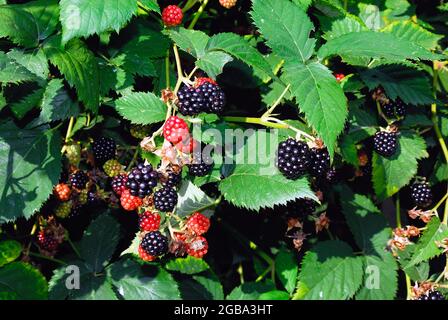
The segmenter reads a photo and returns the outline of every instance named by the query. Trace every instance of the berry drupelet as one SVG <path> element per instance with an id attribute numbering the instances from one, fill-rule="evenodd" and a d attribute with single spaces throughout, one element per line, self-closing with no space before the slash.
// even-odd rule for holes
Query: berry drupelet
<path id="1" fill-rule="evenodd" d="M 126 186 L 130 191 L 131 195 L 136 196 L 143 198 L 147 196 L 152 193 L 153 188 L 157 185 L 158 177 L 158 173 L 152 169 L 154 168 L 150 164 L 146 165 L 139 163 L 136 168 L 135 166 L 128 175 Z"/>
<path id="2" fill-rule="evenodd" d="M 417 207 L 418 206 L 424 208 L 429 206 L 432 202 L 433 197 L 431 189 L 428 183 L 426 182 L 422 182 L 420 183 L 414 183 L 411 187 L 411 197 Z"/>
<path id="3" fill-rule="evenodd" d="M 148 254 L 151 256 L 160 256 L 164 254 L 168 251 L 168 239 L 158 231 L 153 231 L 149 232 L 144 236 L 140 245 L 143 250 Z"/>
<path id="4" fill-rule="evenodd" d="M 294 180 L 305 174 L 310 164 L 310 151 L 308 145 L 304 142 L 295 140 L 289 137 L 287 140 L 280 143 L 278 147 L 276 163 L 279 170 L 286 178 Z"/>
<path id="5" fill-rule="evenodd" d="M 374 150 L 379 154 L 385 157 L 390 157 L 395 154 L 398 148 L 398 137 L 397 133 L 393 132 L 380 131 L 375 134 L 374 139 Z"/>
<path id="6" fill-rule="evenodd" d="M 114 140 L 110 138 L 104 137 L 100 137 L 94 141 L 92 148 L 94 156 L 96 162 L 100 164 L 103 164 L 108 160 L 115 158 L 116 150 L 116 144 Z"/>
<path id="7" fill-rule="evenodd" d="M 178 198 L 176 191 L 172 188 L 167 187 L 163 187 L 155 192 L 154 195 L 154 204 L 156 209 L 163 212 L 170 212 L 174 209 L 177 204 Z"/>

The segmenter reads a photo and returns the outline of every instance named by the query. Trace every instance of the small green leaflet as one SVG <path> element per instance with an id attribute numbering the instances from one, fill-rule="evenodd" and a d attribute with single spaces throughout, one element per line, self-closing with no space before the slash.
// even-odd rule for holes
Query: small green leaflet
<path id="1" fill-rule="evenodd" d="M 342 132 L 348 113 L 347 100 L 341 88 L 328 68 L 321 64 L 316 62 L 306 63 L 307 64 L 295 63 L 287 63 L 284 68 L 286 81 L 291 84 L 291 93 L 296 99 L 299 105 L 299 109 L 304 112 L 308 123 L 313 127 L 324 142 L 331 156 L 333 156 L 338 135 Z"/>
<path id="2" fill-rule="evenodd" d="M 46 126 L 42 126 L 38 128 L 29 130 L 25 129 L 19 130 L 11 121 L 0 126 L 0 163 L 8 163 L 8 165 L 0 166 L 0 223 L 12 221 L 19 217 L 29 218 L 39 209 L 51 193 L 54 185 L 58 183 L 61 169 L 60 135 L 58 130 L 51 130 Z"/>
<path id="3" fill-rule="evenodd" d="M 304 63 L 311 57 L 314 52 L 315 40 L 309 38 L 310 34 L 314 27 L 306 13 L 297 5 L 287 0 L 252 0 L 253 6 L 251 13 L 252 19 L 269 45 L 277 55 L 289 62 L 300 62 Z"/>
<path id="4" fill-rule="evenodd" d="M 408 104 L 419 105 L 424 105 L 433 103 L 434 101 L 430 80 L 423 71 L 400 64 L 385 64 L 369 69 L 360 72 L 360 76 L 370 90 L 372 90 L 380 85 L 384 88 L 388 98 L 395 100 L 398 96 L 404 102 Z"/>
<path id="5" fill-rule="evenodd" d="M 159 122 L 165 120 L 166 112 L 166 107 L 159 97 L 155 96 L 153 93 L 135 92 L 130 92 L 115 101 L 115 107 L 118 113 L 128 120 L 135 124 L 150 124 Z"/>
<path id="6" fill-rule="evenodd" d="M 363 261 L 362 257 L 355 257 L 352 253 L 352 249 L 344 242 L 336 240 L 324 241 L 319 243 L 306 253 L 302 261 L 297 291 L 295 297 L 307 300 L 344 300 L 353 297 L 361 285 L 363 278 Z"/>
<path id="7" fill-rule="evenodd" d="M 415 246 L 414 253 L 412 257 L 408 263 L 404 268 L 409 268 L 423 261 L 426 261 L 443 253 L 443 249 L 438 246 L 437 243 L 448 237 L 448 228 L 446 224 L 442 224 L 439 218 L 435 215 L 427 225 L 425 230 L 419 240 Z"/>
<path id="8" fill-rule="evenodd" d="M 367 31 L 349 33 L 329 41 L 320 48 L 318 52 L 318 58 L 323 59 L 333 55 L 361 57 L 367 58 L 388 59 L 397 61 L 406 59 L 421 60 L 430 60 L 442 58 L 442 56 L 431 52 L 416 44 L 405 39 L 400 39 L 390 33 Z M 378 46 L 379 42 L 383 45 Z"/>
<path id="9" fill-rule="evenodd" d="M 14 262 L 0 268 L 0 292 L 6 292 L 15 300 L 46 300 L 48 295 L 48 285 L 46 280 L 39 270 L 29 264 L 22 262 Z"/>
<path id="10" fill-rule="evenodd" d="M 396 152 L 392 157 L 388 158 L 383 157 L 374 152 L 372 160 L 373 168 L 372 176 L 374 189 L 377 196 L 381 199 L 388 198 L 397 192 L 403 187 L 408 184 L 417 172 L 418 160 L 424 158 L 428 157 L 426 146 L 424 139 L 414 133 L 405 131 L 400 133 L 398 140 L 399 142 L 399 146 Z"/>
<path id="11" fill-rule="evenodd" d="M 117 0 L 113 1 L 97 0 L 60 0 L 60 20 L 62 25 L 63 35 L 62 39 L 65 44 L 74 37 L 87 37 L 93 34 L 98 34 L 107 30 L 112 29 L 118 32 L 131 18 L 137 11 L 137 0 Z"/>
<path id="12" fill-rule="evenodd" d="M 94 55 L 81 40 L 73 40 L 66 44 L 65 49 L 61 49 L 60 38 L 54 36 L 44 47 L 44 51 L 51 62 L 56 65 L 70 85 L 76 89 L 79 98 L 86 106 L 90 110 L 95 113 L 98 111 L 99 103 L 99 79 L 98 64 Z"/>
<path id="13" fill-rule="evenodd" d="M 0 267 L 1 267 L 13 261 L 19 257 L 22 251 L 22 245 L 18 242 L 14 240 L 6 240 L 0 242 Z"/>
<path id="14" fill-rule="evenodd" d="M 414 22 L 409 20 L 404 20 L 400 21 L 395 21 L 391 23 L 381 31 L 393 33 L 396 37 L 408 40 L 417 44 L 427 49 L 435 49 L 437 45 L 439 40 L 445 36 L 441 35 L 435 34 L 425 29 Z"/>

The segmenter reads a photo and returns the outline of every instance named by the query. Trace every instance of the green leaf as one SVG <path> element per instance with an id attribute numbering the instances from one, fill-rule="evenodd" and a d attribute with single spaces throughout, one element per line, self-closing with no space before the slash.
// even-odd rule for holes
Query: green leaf
<path id="1" fill-rule="evenodd" d="M 43 97 L 45 90 L 44 88 L 40 88 L 27 95 L 22 99 L 16 102 L 10 104 L 10 108 L 16 118 L 21 119 L 31 110 L 39 105 Z"/>
<path id="2" fill-rule="evenodd" d="M 5 83 L 17 83 L 29 81 L 36 81 L 36 76 L 32 72 L 22 65 L 15 61 L 10 59 L 7 55 L 0 51 L 0 82 Z"/>
<path id="3" fill-rule="evenodd" d="M 177 283 L 173 279 L 171 275 L 163 269 L 155 267 L 143 267 L 131 260 L 121 260 L 118 262 L 113 264 L 110 270 L 110 274 L 111 280 L 117 291 L 123 299 L 128 300 L 176 300 L 180 298 L 180 294 Z"/>
<path id="4" fill-rule="evenodd" d="M 0 267 L 1 267 L 17 259 L 20 255 L 22 251 L 22 247 L 20 243 L 14 240 L 6 240 L 0 242 Z"/>
<path id="5" fill-rule="evenodd" d="M 220 283 L 218 278 L 212 273 L 208 272 L 205 276 L 200 275 L 194 276 L 190 279 L 186 279 L 179 284 L 181 292 L 182 299 L 187 300 L 224 300 L 224 295 L 222 286 Z"/>
<path id="6" fill-rule="evenodd" d="M 30 130 L 17 128 L 11 121 L 0 126 L 0 163 L 8 164 L 0 167 L 0 223 L 12 221 L 21 216 L 28 218 L 37 211 L 52 192 L 53 186 L 58 183 L 61 169 L 60 136 L 59 132 L 55 130 L 50 130 L 45 126 Z"/>
<path id="7" fill-rule="evenodd" d="M 209 209 L 214 206 L 215 200 L 206 195 L 201 189 L 194 185 L 191 181 L 183 180 L 178 190 L 178 202 L 175 210 L 178 216 L 183 217 L 198 211 L 205 215 L 210 217 L 213 213 L 213 210 Z"/>
<path id="8" fill-rule="evenodd" d="M 287 0 L 253 0 L 253 7 L 251 13 L 252 19 L 269 45 L 277 55 L 289 62 L 296 61 L 306 62 L 312 55 L 314 51 L 315 41 L 314 39 L 309 38 L 310 34 L 314 27 L 309 18 L 301 8 Z"/>
<path id="9" fill-rule="evenodd" d="M 444 224 L 442 224 L 439 218 L 435 215 L 427 225 L 425 230 L 417 243 L 415 248 L 412 257 L 408 263 L 404 268 L 409 268 L 423 261 L 426 261 L 443 253 L 443 248 L 438 247 L 437 243 L 448 237 L 448 227 Z"/>
<path id="10" fill-rule="evenodd" d="M 430 81 L 427 77 L 425 73 L 414 68 L 410 68 L 399 64 L 388 64 L 386 65 L 382 65 L 361 72 L 360 75 L 362 79 L 366 84 L 370 90 L 372 90 L 380 85 L 385 89 L 387 97 L 394 100 L 399 96 L 406 104 L 421 105 L 426 105 L 434 102 Z"/>
<path id="11" fill-rule="evenodd" d="M 289 201 L 299 198 L 309 198 L 318 201 L 315 195 L 311 190 L 308 182 L 305 177 L 295 180 L 286 179 L 275 166 L 275 151 L 278 145 L 277 136 L 262 130 L 258 130 L 249 136 L 243 147 L 239 149 L 235 157 L 236 161 L 236 165 L 234 170 L 231 175 L 219 183 L 219 188 L 225 199 L 235 205 L 235 206 L 257 211 L 262 208 L 271 208 L 277 205 L 285 204 Z"/>
<path id="12" fill-rule="evenodd" d="M 81 255 L 93 272 L 99 272 L 106 266 L 108 261 L 111 257 L 119 241 L 120 229 L 119 225 L 116 220 L 107 214 L 102 214 L 90 224 L 89 228 L 84 233 L 84 235 L 80 243 L 80 251 Z"/>
<path id="13" fill-rule="evenodd" d="M 29 12 L 34 18 L 35 22 L 37 26 L 38 36 L 39 40 L 44 40 L 56 31 L 59 21 L 59 4 L 57 0 L 38 0 L 25 3 L 20 7 Z"/>
<path id="14" fill-rule="evenodd" d="M 385 218 L 374 204 L 368 197 L 358 194 L 354 194 L 347 186 L 341 186 L 339 190 L 344 215 L 357 244 L 362 250 L 364 254 L 363 258 L 366 272 L 363 285 L 356 295 L 356 299 L 367 300 L 390 300 L 394 298 L 397 290 L 397 263 L 391 253 L 386 250 L 387 244 L 392 231 L 389 227 Z"/>
<path id="15" fill-rule="evenodd" d="M 194 57 L 200 59 L 206 54 L 206 50 L 207 44 L 210 38 L 208 35 L 201 31 L 195 30 L 189 30 L 182 27 L 176 30 L 170 30 L 168 34 L 170 37 L 176 44 L 179 48 L 188 53 Z"/>
<path id="16" fill-rule="evenodd" d="M 7 53 L 8 58 L 24 67 L 29 71 L 38 77 L 42 79 L 47 79 L 49 73 L 49 69 L 47 59 L 43 51 L 41 50 L 36 50 L 31 53 L 25 53 L 24 51 L 17 49 L 13 49 Z"/>
<path id="17" fill-rule="evenodd" d="M 361 285 L 363 276 L 363 263 L 362 258 L 353 256 L 351 248 L 344 242 L 336 240 L 320 242 L 304 255 L 299 277 L 300 298 L 307 300 L 344 300 L 352 297 Z"/>
<path id="18" fill-rule="evenodd" d="M 31 48 L 37 46 L 38 42 L 38 31 L 35 19 L 34 19 L 33 15 L 23 9 L 19 6 L 3 5 L 0 8 L 0 15 L 2 18 L 2 22 L 0 26 L 0 37 L 7 37 L 16 44 Z"/>
<path id="19" fill-rule="evenodd" d="M 292 252 L 283 248 L 280 250 L 275 259 L 275 270 L 280 280 L 285 288 L 289 294 L 292 294 L 295 288 L 297 278 L 298 270 L 298 261 L 295 254 Z"/>
<path id="20" fill-rule="evenodd" d="M 60 20 L 62 25 L 63 35 L 62 39 L 64 43 L 75 37 L 87 37 L 93 34 L 97 34 L 111 29 L 117 32 L 126 24 L 137 11 L 137 1 L 133 0 L 118 0 L 114 1 L 94 0 L 60 0 Z"/>
<path id="21" fill-rule="evenodd" d="M 334 39 L 341 36 L 349 33 L 356 32 L 367 31 L 368 29 L 362 22 L 358 17 L 351 15 L 347 15 L 342 18 L 335 20 L 331 23 L 331 27 L 323 36 L 324 39 L 329 40 Z"/>
<path id="22" fill-rule="evenodd" d="M 372 160 L 373 168 L 372 177 L 374 189 L 376 194 L 381 200 L 391 196 L 397 192 L 403 187 L 408 184 L 417 172 L 418 164 L 418 160 L 429 156 L 426 150 L 426 145 L 424 139 L 417 135 L 410 132 L 400 132 L 398 140 L 399 146 L 397 151 L 392 157 L 388 158 L 383 157 L 374 152 Z"/>
<path id="23" fill-rule="evenodd" d="M 291 92 L 298 102 L 300 110 L 304 112 L 308 123 L 315 129 L 326 145 L 331 156 L 333 155 L 337 138 L 343 129 L 348 114 L 347 103 L 344 93 L 329 69 L 317 62 L 313 62 L 305 64 L 293 63 L 285 65 L 284 71 L 286 81 L 291 84 Z"/>
<path id="24" fill-rule="evenodd" d="M 137 34 L 128 42 L 121 48 L 120 52 L 127 54 L 138 56 L 142 59 L 148 59 L 165 57 L 170 45 L 169 39 L 158 30 L 153 29 L 145 27 L 140 27 Z M 163 66 L 164 69 L 164 63 Z"/>
<path id="25" fill-rule="evenodd" d="M 382 256 L 376 255 L 367 255 L 363 257 L 365 268 L 364 284 L 356 294 L 355 298 L 358 300 L 394 300 L 398 286 L 398 267 L 395 259 L 390 252 L 384 252 Z"/>
<path id="26" fill-rule="evenodd" d="M 93 274 L 87 274 L 82 277 L 80 281 L 80 290 L 73 290 L 71 297 L 70 295 L 71 300 L 118 300 L 116 295 L 109 280 L 103 275 L 101 276 L 97 276 Z"/>
<path id="27" fill-rule="evenodd" d="M 361 57 L 365 58 L 388 59 L 397 61 L 406 59 L 421 60 L 432 60 L 441 58 L 441 55 L 432 53 L 424 48 L 405 39 L 401 39 L 389 33 L 376 32 L 370 31 L 364 31 L 360 32 L 354 32 L 346 34 L 334 39 L 330 40 L 319 49 L 318 54 L 319 58 L 323 59 L 333 55 Z M 376 45 L 381 42 L 381 46 Z"/>
<path id="28" fill-rule="evenodd" d="M 259 296 L 259 300 L 289 300 L 289 296 L 288 292 L 278 290 L 275 290 L 264 293 L 263 293 Z"/>
<path id="29" fill-rule="evenodd" d="M 257 71 L 262 73 L 268 76 L 274 77 L 271 68 L 269 64 L 260 53 L 245 40 L 241 37 L 233 33 L 220 33 L 211 37 L 207 45 L 207 51 L 223 51 L 242 61 L 252 67 Z"/>
<path id="30" fill-rule="evenodd" d="M 359 16 L 364 23 L 369 29 L 374 30 L 378 30 L 381 28 L 383 21 L 382 23 L 379 7 L 375 5 L 362 3 L 358 3 L 358 7 L 360 11 Z"/>
<path id="31" fill-rule="evenodd" d="M 170 271 L 177 271 L 184 274 L 197 274 L 209 269 L 209 265 L 202 259 L 197 258 L 190 256 L 185 257 L 187 258 L 178 258 L 170 260 L 165 266 L 166 269 Z"/>
<path id="32" fill-rule="evenodd" d="M 160 122 L 165 119 L 166 111 L 166 107 L 159 97 L 156 96 L 152 93 L 134 92 L 130 92 L 115 101 L 115 107 L 118 113 L 126 119 L 135 124 L 150 124 Z"/>
<path id="33" fill-rule="evenodd" d="M 345 161 L 351 164 L 356 167 L 360 166 L 359 165 L 358 152 L 355 140 L 349 135 L 344 135 L 342 139 L 340 144 L 340 148 L 341 154 Z"/>
<path id="34" fill-rule="evenodd" d="M 95 113 L 98 111 L 99 101 L 99 83 L 98 66 L 97 61 L 93 53 L 87 48 L 83 42 L 76 40 L 71 41 L 66 45 L 64 50 L 60 45 L 57 37 L 52 39 L 44 48 L 45 53 L 51 62 L 56 65 L 71 86 L 76 88 L 79 100 L 83 102 L 89 110 Z"/>
<path id="35" fill-rule="evenodd" d="M 0 292 L 5 292 L 13 296 L 18 300 L 43 300 L 47 299 L 48 287 L 47 283 L 43 275 L 35 268 L 29 264 L 21 262 L 13 262 L 0 269 Z"/>
<path id="36" fill-rule="evenodd" d="M 40 100 L 41 110 L 39 117 L 34 120 L 29 126 L 35 126 L 59 120 L 64 120 L 79 114 L 79 108 L 77 104 L 72 101 L 67 91 L 63 87 L 63 83 L 62 79 L 52 79 L 47 85 L 41 101 Z"/>
<path id="37" fill-rule="evenodd" d="M 427 49 L 434 49 L 438 46 L 438 41 L 444 37 L 441 35 L 435 34 L 425 29 L 411 20 L 394 21 L 381 31 L 393 33 L 397 38 L 404 39 L 419 45 Z"/>
<path id="38" fill-rule="evenodd" d="M 240 286 L 233 289 L 231 293 L 226 297 L 226 300 L 254 300 L 259 299 L 262 294 L 271 291 L 275 289 L 274 285 L 270 282 L 263 283 L 261 282 L 246 282 Z"/>
<path id="39" fill-rule="evenodd" d="M 157 0 L 140 0 L 141 3 L 147 7 L 147 8 L 160 14 L 160 8 L 157 2 Z"/>
<path id="40" fill-rule="evenodd" d="M 406 267 L 409 263 L 412 257 L 415 253 L 416 245 L 409 245 L 402 251 L 397 251 L 399 259 L 398 260 L 404 272 L 414 281 L 423 281 L 427 280 L 429 276 L 430 267 L 428 261 L 423 261 L 417 264 L 412 266 Z"/>
<path id="41" fill-rule="evenodd" d="M 234 59 L 230 55 L 224 52 L 218 51 L 212 51 L 205 54 L 201 59 L 196 61 L 196 66 L 206 72 L 209 77 L 216 79 L 217 76 L 223 72 L 223 68 L 227 63 L 232 61 Z"/>

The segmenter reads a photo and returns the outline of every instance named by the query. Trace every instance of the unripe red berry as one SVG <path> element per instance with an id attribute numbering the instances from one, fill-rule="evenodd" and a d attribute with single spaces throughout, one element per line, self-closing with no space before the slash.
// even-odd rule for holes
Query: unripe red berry
<path id="1" fill-rule="evenodd" d="M 180 7 L 179 7 L 175 5 L 168 5 L 162 12 L 162 20 L 166 26 L 167 26 L 171 27 L 180 25 L 182 21 L 183 17 L 183 13 Z"/>

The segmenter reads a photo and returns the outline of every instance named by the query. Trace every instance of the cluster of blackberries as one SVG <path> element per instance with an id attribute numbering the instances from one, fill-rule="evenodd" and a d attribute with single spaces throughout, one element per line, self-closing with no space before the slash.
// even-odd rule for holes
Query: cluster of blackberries
<path id="1" fill-rule="evenodd" d="M 433 198 L 432 192 L 430 187 L 428 183 L 426 182 L 419 182 L 421 183 L 415 182 L 411 187 L 411 197 L 414 202 L 416 206 L 424 208 L 428 207 L 432 202 Z"/>
<path id="2" fill-rule="evenodd" d="M 178 101 L 178 109 L 181 114 L 185 116 L 193 116 L 202 112 L 219 114 L 223 112 L 226 102 L 225 92 L 211 79 L 205 78 L 199 78 L 194 86 L 183 85 L 177 93 Z"/>
<path id="3" fill-rule="evenodd" d="M 383 105 L 383 111 L 387 118 L 403 118 L 406 114 L 406 106 L 402 100 L 398 98 L 398 99 L 394 101 L 390 101 L 390 102 Z"/>
<path id="4" fill-rule="evenodd" d="M 318 177 L 326 175 L 330 168 L 330 158 L 327 150 L 323 148 L 309 148 L 305 142 L 296 140 L 289 137 L 287 140 L 280 143 L 276 155 L 276 163 L 279 170 L 286 178 L 295 180 L 296 179 L 308 172 L 313 176 Z"/>
<path id="5" fill-rule="evenodd" d="M 147 166 L 141 163 L 131 170 L 127 177 L 126 186 L 129 189 L 132 196 L 137 196 L 143 198 L 152 193 L 153 188 L 157 186 L 158 178 L 158 174 L 149 163 Z"/>
<path id="6" fill-rule="evenodd" d="M 442 293 L 436 290 L 431 290 L 431 291 L 424 295 L 420 296 L 417 300 L 445 300 L 445 298 Z"/>
<path id="7" fill-rule="evenodd" d="M 399 145 L 398 138 L 398 133 L 394 132 L 382 131 L 378 131 L 374 136 L 374 150 L 380 155 L 384 157 L 390 157 L 394 155 L 397 150 Z"/>

